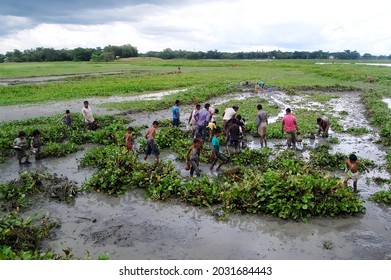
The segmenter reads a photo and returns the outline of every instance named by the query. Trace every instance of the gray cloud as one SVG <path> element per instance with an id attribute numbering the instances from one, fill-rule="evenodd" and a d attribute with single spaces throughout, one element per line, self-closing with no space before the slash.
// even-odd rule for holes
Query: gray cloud
<path id="1" fill-rule="evenodd" d="M 173 0 L 164 0 L 166 1 L 152 0 L 147 1 L 139 0 L 64 0 L 10 0 L 2 1 L 0 14 L 4 15 L 8 15 L 28 17 L 36 19 L 49 18 L 55 19 L 56 17 L 71 16 L 76 13 L 78 14 L 90 10 L 101 10 L 119 8 L 143 4 L 155 4 L 162 5 L 176 2 Z"/>
<path id="2" fill-rule="evenodd" d="M 137 6 L 141 5 L 146 6 L 151 5 L 168 6 L 178 1 L 172 0 L 149 0 L 147 1 L 139 0 L 53 0 L 6 0 L 1 2 L 0 16 L 4 17 L 8 16 L 29 18 L 29 25 L 20 25 L 21 29 L 42 23 L 75 24 L 87 25 L 102 24 L 114 21 L 135 21 L 141 16 L 140 11 Z M 120 12 L 116 13 L 109 13 L 106 11 L 118 9 L 120 11 L 125 8 L 130 12 L 126 15 Z M 11 33 L 15 30 L 2 26 L 0 29 L 1 34 Z M 183 4 L 188 1 L 182 1 Z"/>
<path id="3" fill-rule="evenodd" d="M 382 4 L 385 8 L 380 10 L 376 8 L 380 0 L 372 0 L 373 5 L 366 7 L 365 16 L 361 16 L 362 10 L 359 5 L 351 5 L 339 0 L 330 0 L 320 8 L 316 5 L 308 5 L 311 0 L 298 0 L 294 1 L 284 0 L 263 1 L 255 0 L 183 0 L 45 0 L 1 0 L 0 13 L 0 53 L 16 49 L 20 50 L 44 46 L 58 48 L 91 47 L 131 43 L 142 52 L 167 48 L 188 50 L 251 51 L 271 50 L 276 49 L 292 51 L 297 50 L 322 50 L 327 51 L 356 50 L 361 53 L 386 54 L 391 48 L 391 35 L 385 27 L 391 24 L 386 5 L 391 8 L 391 4 Z"/>

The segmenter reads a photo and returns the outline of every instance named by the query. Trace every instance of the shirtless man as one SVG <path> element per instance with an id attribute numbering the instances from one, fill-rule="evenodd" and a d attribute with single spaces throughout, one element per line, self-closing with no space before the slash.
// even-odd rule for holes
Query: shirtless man
<path id="1" fill-rule="evenodd" d="M 324 116 L 320 118 L 317 118 L 317 123 L 319 127 L 318 131 L 318 135 L 320 135 L 320 133 L 322 133 L 322 137 L 328 137 L 328 131 L 330 126 L 330 122 L 328 117 Z"/>
<path id="2" fill-rule="evenodd" d="M 158 121 L 154 121 L 152 125 L 146 132 L 144 136 L 147 139 L 146 154 L 144 158 L 144 160 L 147 160 L 147 157 L 153 153 L 156 157 L 157 162 L 159 162 L 159 156 L 160 152 L 157 145 L 155 141 L 156 131 L 158 127 Z"/>

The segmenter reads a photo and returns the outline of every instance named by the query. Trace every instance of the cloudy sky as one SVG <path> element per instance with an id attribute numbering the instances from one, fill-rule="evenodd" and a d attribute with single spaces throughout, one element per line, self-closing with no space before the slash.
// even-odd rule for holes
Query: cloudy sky
<path id="1" fill-rule="evenodd" d="M 273 50 L 290 51 L 332 51 L 357 50 L 360 54 L 369 53 L 376 55 L 391 55 L 391 1 L 383 0 L 362 1 L 332 0 L 194 0 L 16 0 L 0 0 L 0 53 L 4 54 L 15 49 L 24 50 L 39 47 L 48 47 L 57 49 L 83 47 L 104 47 L 108 45 L 117 45 L 132 44 L 141 54 L 150 51 L 160 51 L 166 48 L 175 50 L 202 51 L 214 50 L 231 52 L 240 51 L 269 51 Z"/>

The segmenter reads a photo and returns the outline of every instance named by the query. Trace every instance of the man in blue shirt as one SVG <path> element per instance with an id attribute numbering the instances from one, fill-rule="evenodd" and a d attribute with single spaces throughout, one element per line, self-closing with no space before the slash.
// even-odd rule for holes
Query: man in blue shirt
<path id="1" fill-rule="evenodd" d="M 175 104 L 172 108 L 173 118 L 173 126 L 179 127 L 180 121 L 180 111 L 179 106 L 180 102 L 181 101 L 177 100 L 176 99 Z"/>

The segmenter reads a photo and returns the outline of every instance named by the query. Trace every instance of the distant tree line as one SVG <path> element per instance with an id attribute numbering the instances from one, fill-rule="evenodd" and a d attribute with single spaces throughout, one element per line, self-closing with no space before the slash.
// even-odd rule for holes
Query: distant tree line
<path id="1" fill-rule="evenodd" d="M 33 62 L 56 61 L 112 61 L 118 58 L 138 57 L 138 49 L 128 44 L 121 46 L 112 46 L 110 45 L 103 48 L 76 48 L 72 50 L 66 49 L 56 50 L 52 48 L 47 48 L 39 47 L 39 48 L 22 51 L 16 49 L 12 52 L 8 52 L 5 54 L 0 54 L 0 62 Z"/>
<path id="2" fill-rule="evenodd" d="M 388 56 L 373 56 L 367 53 L 362 56 L 356 51 L 346 50 L 342 52 L 325 52 L 321 50 L 312 52 L 306 51 L 283 52 L 279 50 L 264 52 L 256 51 L 258 52 L 220 52 L 216 50 L 204 52 L 198 51 L 199 52 L 180 50 L 172 50 L 169 48 L 159 52 L 153 50 L 139 56 L 156 57 L 164 59 L 172 59 L 176 58 L 191 59 L 330 59 L 330 58 L 346 60 L 363 59 L 391 59 L 391 54 Z"/>
<path id="3" fill-rule="evenodd" d="M 320 50 L 311 52 L 307 51 L 303 51 L 285 52 L 277 50 L 266 52 L 262 51 L 252 52 L 221 52 L 217 50 L 212 50 L 205 52 L 197 51 L 174 50 L 167 48 L 162 51 L 150 51 L 144 54 L 139 54 L 137 48 L 129 44 L 119 46 L 114 46 L 110 45 L 103 48 L 76 48 L 72 50 L 66 49 L 56 50 L 52 48 L 39 48 L 22 51 L 16 49 L 5 54 L 0 54 L 0 62 L 32 62 L 55 61 L 90 61 L 103 62 L 112 61 L 119 58 L 138 57 L 138 56 L 147 57 L 154 57 L 164 59 L 243 59 L 330 59 L 330 58 L 343 60 L 366 59 L 391 59 L 391 54 L 387 56 L 386 55 L 376 56 L 366 53 L 362 56 L 356 51 L 345 50 L 342 52 L 327 52 Z"/>

